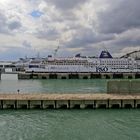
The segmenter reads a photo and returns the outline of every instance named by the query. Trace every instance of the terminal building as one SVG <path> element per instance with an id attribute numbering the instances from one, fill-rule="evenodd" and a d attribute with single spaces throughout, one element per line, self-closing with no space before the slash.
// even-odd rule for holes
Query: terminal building
<path id="1" fill-rule="evenodd" d="M 13 62 L 8 61 L 10 62 L 6 61 L 0 61 L 0 72 L 2 73 L 15 71 L 16 69 L 15 65 L 13 63 Z"/>

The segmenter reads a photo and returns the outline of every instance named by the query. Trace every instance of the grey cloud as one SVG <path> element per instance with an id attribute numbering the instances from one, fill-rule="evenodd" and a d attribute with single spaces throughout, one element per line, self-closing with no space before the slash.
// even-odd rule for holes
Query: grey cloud
<path id="1" fill-rule="evenodd" d="M 90 1 L 88 0 L 41 0 L 46 2 L 47 4 L 54 5 L 55 7 L 53 12 L 48 10 L 40 19 L 36 19 L 36 25 L 32 28 L 29 27 L 28 23 L 35 22 L 30 19 L 20 21 L 20 17 L 18 18 L 11 19 L 7 16 L 0 10 L 0 33 L 7 34 L 14 34 L 18 33 L 13 31 L 21 28 L 22 24 L 27 26 L 27 32 L 24 32 L 25 37 L 28 33 L 32 33 L 32 35 L 40 39 L 40 46 L 42 40 L 54 41 L 60 38 L 60 43 L 62 38 L 65 34 L 69 36 L 71 41 L 63 40 L 60 48 L 61 54 L 65 54 L 67 57 L 67 54 L 75 53 L 77 50 L 81 50 L 84 56 L 85 53 L 89 55 L 99 54 L 99 50 L 101 50 L 100 44 L 104 42 L 107 49 L 113 53 L 121 52 L 122 49 L 130 47 L 140 46 L 140 42 L 139 40 L 140 36 L 140 32 L 135 32 L 131 30 L 135 29 L 140 28 L 140 10 L 139 6 L 140 4 L 140 0 L 103 0 L 102 4 L 104 5 L 105 1 L 107 1 L 109 5 L 108 9 L 101 11 L 92 10 L 89 12 L 95 12 L 95 16 L 98 20 L 94 19 L 94 24 L 86 22 L 82 16 L 90 13 L 85 10 L 89 10 L 80 8 L 84 3 Z M 8 57 L 24 57 L 25 54 L 31 56 L 33 51 L 32 45 L 30 41 L 24 40 L 20 47 L 10 48 L 4 53 L 0 53 L 0 58 L 7 56 Z M 35 0 L 31 0 L 32 7 L 36 9 L 40 2 L 38 2 Z M 94 33 L 95 25 L 99 25 L 98 28 Z M 45 48 L 44 51 L 40 51 L 40 53 L 47 54 Z M 93 2 L 99 0 L 90 0 L 91 7 Z M 124 33 L 130 29 L 129 35 Z M 81 17 L 76 13 L 77 11 L 80 13 Z M 13 40 L 13 44 L 15 44 L 14 39 Z M 34 23 L 30 25 L 31 26 L 35 24 Z M 78 49 L 72 49 L 76 47 Z M 20 30 L 21 32 L 24 30 Z M 59 14 L 56 13 L 59 12 Z"/>
<path id="2" fill-rule="evenodd" d="M 116 37 L 112 34 L 104 35 L 106 34 L 99 34 L 94 32 L 90 29 L 88 29 L 84 28 L 86 29 L 81 29 L 74 35 L 73 36 L 72 40 L 71 40 L 68 42 L 66 42 L 66 46 L 70 47 L 68 48 L 80 47 L 84 47 L 89 44 L 94 44 L 105 41 L 112 40 Z"/>
<path id="3" fill-rule="evenodd" d="M 10 35 L 12 34 L 11 30 L 12 31 L 16 29 L 18 29 L 22 26 L 20 22 L 21 21 L 15 21 L 17 20 L 13 21 L 12 21 L 6 17 L 2 11 L 0 11 L 0 25 L 1 29 L 0 27 L 0 33 L 5 34 L 9 34 Z"/>
<path id="4" fill-rule="evenodd" d="M 21 24 L 19 21 L 13 21 L 9 23 L 8 24 L 8 28 L 11 30 L 19 29 L 22 25 Z"/>
<path id="5" fill-rule="evenodd" d="M 131 46 L 135 47 L 136 46 L 140 46 L 140 40 L 139 39 L 135 40 L 131 39 L 128 38 L 128 39 L 119 40 L 114 42 L 114 45 L 118 46 L 122 48 L 123 47 Z"/>
<path id="6" fill-rule="evenodd" d="M 99 56 L 101 49 L 102 48 L 99 48 L 97 44 L 95 45 L 94 45 L 91 44 L 87 46 L 82 48 L 80 52 L 82 55 L 91 56 L 97 56 L 95 57 Z M 96 45 L 97 45 L 97 46 L 96 47 Z M 78 52 L 77 51 L 77 53 L 78 53 Z"/>
<path id="7" fill-rule="evenodd" d="M 22 44 L 25 48 L 32 48 L 32 44 L 29 42 L 25 40 L 24 40 Z"/>
<path id="8" fill-rule="evenodd" d="M 36 37 L 49 40 L 54 40 L 58 38 L 59 34 L 57 30 L 55 29 L 49 29 L 45 30 L 38 30 L 36 34 Z"/>
<path id="9" fill-rule="evenodd" d="M 0 10 L 0 33 L 9 34 L 8 31 L 9 33 L 7 26 L 6 27 L 7 17 L 6 19 L 5 14 L 4 16 Z"/>
<path id="10" fill-rule="evenodd" d="M 72 9 L 80 4 L 81 4 L 87 1 L 88 0 L 45 0 L 48 1 L 56 6 L 56 8 L 58 8 L 62 10 L 67 10 Z"/>
<path id="11" fill-rule="evenodd" d="M 67 11 L 61 12 L 61 16 L 62 15 L 60 18 L 59 16 L 57 20 L 61 22 L 65 22 L 67 25 L 67 22 L 70 22 L 75 23 L 78 19 L 75 14 L 74 11 L 74 10 L 70 11 Z"/>
<path id="12" fill-rule="evenodd" d="M 121 33 L 129 29 L 134 28 L 139 28 L 140 26 L 140 10 L 139 5 L 140 7 L 140 1 L 138 0 L 116 0 L 118 1 L 114 3 L 114 0 L 112 3 L 110 0 L 110 6 L 108 10 L 103 12 L 98 15 L 99 21 L 99 29 L 101 32 L 108 33 Z"/>
<path id="13" fill-rule="evenodd" d="M 114 51 L 114 52 L 116 51 L 120 51 L 122 49 L 130 47 L 133 48 L 131 47 L 136 47 L 140 46 L 140 39 L 139 41 L 140 35 L 140 30 L 138 29 L 132 29 L 134 30 L 130 30 L 122 33 L 116 36 L 115 39 L 110 41 L 106 43 L 108 47 Z"/>

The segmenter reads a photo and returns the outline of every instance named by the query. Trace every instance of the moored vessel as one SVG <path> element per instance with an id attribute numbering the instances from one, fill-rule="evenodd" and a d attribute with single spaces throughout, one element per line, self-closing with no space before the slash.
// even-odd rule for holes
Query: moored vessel
<path id="1" fill-rule="evenodd" d="M 29 73 L 33 72 L 40 73 L 49 73 L 53 72 L 60 73 L 118 73 L 131 73 L 131 72 L 135 73 L 140 72 L 140 60 L 137 60 L 133 58 L 113 58 L 111 54 L 106 50 L 105 50 L 103 51 L 102 51 L 99 57 L 84 57 L 79 54 L 73 57 L 55 57 L 49 56 L 46 58 L 38 58 L 30 59 L 27 61 L 24 60 L 25 63 L 22 62 L 18 63 L 25 71 L 25 72 Z M 19 65 L 16 65 L 17 69 Z"/>

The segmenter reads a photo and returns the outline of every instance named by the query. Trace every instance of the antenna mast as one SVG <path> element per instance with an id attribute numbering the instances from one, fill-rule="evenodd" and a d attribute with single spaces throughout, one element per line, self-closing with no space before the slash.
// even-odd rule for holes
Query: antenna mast
<path id="1" fill-rule="evenodd" d="M 55 58 L 60 47 L 59 44 L 59 40 L 58 42 L 58 46 L 57 47 L 54 51 L 54 56 Z"/>
<path id="2" fill-rule="evenodd" d="M 105 51 L 108 52 L 107 48 L 106 48 L 104 43 L 103 42 L 102 46 Z"/>

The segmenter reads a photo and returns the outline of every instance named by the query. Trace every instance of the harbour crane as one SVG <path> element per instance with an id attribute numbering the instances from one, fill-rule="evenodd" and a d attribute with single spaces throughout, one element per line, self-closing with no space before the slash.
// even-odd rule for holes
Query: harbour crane
<path id="1" fill-rule="evenodd" d="M 54 51 L 54 56 L 55 58 L 59 49 L 59 44 L 56 49 Z"/>
<path id="2" fill-rule="evenodd" d="M 54 56 L 55 58 L 60 47 L 59 42 L 58 40 L 58 46 L 57 47 L 54 51 Z"/>

